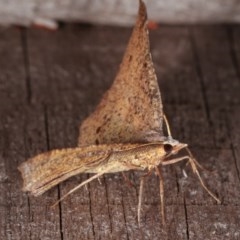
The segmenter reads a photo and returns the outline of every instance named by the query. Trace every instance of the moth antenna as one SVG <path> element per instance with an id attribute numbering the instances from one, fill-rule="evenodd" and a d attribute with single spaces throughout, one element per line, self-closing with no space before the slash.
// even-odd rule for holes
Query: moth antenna
<path id="1" fill-rule="evenodd" d="M 172 138 L 172 136 L 170 128 L 169 123 L 165 114 L 163 115 L 164 121 L 166 125 L 168 136 L 170 138 Z"/>
<path id="2" fill-rule="evenodd" d="M 165 227 L 166 222 L 165 215 L 165 211 L 164 196 L 164 181 L 161 169 L 160 167 L 156 167 L 155 169 L 157 174 L 159 177 L 159 182 L 160 180 L 159 184 L 160 198 L 160 207 L 161 211 L 160 211 L 162 219 L 162 222 Z"/>
<path id="3" fill-rule="evenodd" d="M 96 174 L 88 179 L 84 181 L 72 189 L 57 201 L 56 200 L 56 204 L 55 202 L 51 207 L 54 207 L 60 202 L 72 193 L 74 192 L 88 183 L 92 181 L 97 178 L 98 178 L 104 174 L 106 172 L 101 172 L 97 174 Z"/>
<path id="4" fill-rule="evenodd" d="M 187 147 L 186 149 L 189 155 L 189 161 L 193 170 L 193 171 L 197 176 L 202 186 L 210 196 L 216 200 L 219 205 L 221 202 L 207 187 L 204 182 L 197 168 L 198 163 L 201 166 L 193 156 L 191 152 Z"/>

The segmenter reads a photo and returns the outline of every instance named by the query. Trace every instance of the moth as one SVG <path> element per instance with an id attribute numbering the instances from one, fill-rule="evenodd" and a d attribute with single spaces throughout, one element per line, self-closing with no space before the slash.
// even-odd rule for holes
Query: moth
<path id="1" fill-rule="evenodd" d="M 188 159 L 193 171 L 198 177 L 203 188 L 218 202 L 220 202 L 218 198 L 206 187 L 198 171 L 199 164 L 193 156 L 186 143 L 182 143 L 172 138 L 169 125 L 163 111 L 163 107 L 159 88 L 150 52 L 147 24 L 147 16 L 145 4 L 140 0 L 137 20 L 130 39 L 117 75 L 111 87 L 105 94 L 96 109 L 83 123 L 80 128 L 78 146 L 74 148 L 60 149 L 50 151 L 36 156 L 21 164 L 18 168 L 22 174 L 23 182 L 23 191 L 29 192 L 35 196 L 39 196 L 51 188 L 71 177 L 81 173 L 90 173 L 94 175 L 74 188 L 60 199 L 55 205 L 73 192 L 90 182 L 100 177 L 104 174 L 137 170 L 146 171 L 140 181 L 139 199 L 138 208 L 138 222 L 140 223 L 144 178 L 154 172 L 159 176 L 159 180 L 161 211 L 163 222 L 165 222 L 164 205 L 164 193 L 163 178 L 161 172 L 161 167 L 167 165 L 173 164 Z M 179 157 L 175 155 L 184 150 L 186 151 L 186 155 Z M 165 123 L 167 131 L 167 137 L 163 132 L 163 124 Z"/>

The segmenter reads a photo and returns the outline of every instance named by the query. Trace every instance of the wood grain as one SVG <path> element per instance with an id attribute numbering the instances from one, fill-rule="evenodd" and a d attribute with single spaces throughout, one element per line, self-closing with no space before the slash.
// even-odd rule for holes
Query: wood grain
<path id="1" fill-rule="evenodd" d="M 77 25 L 69 25 L 56 32 L 51 32 L 36 30 L 0 29 L 0 147 L 0 239 L 111 239 L 239 239 L 240 155 L 239 145 L 240 103 L 240 80 L 239 76 L 240 62 L 240 28 L 236 26 L 162 26 L 157 30 L 150 32 L 153 59 L 159 80 L 165 110 L 172 126 L 173 136 L 184 142 L 188 142 L 200 163 L 215 171 L 211 173 L 203 172 L 203 176 L 207 184 L 222 201 L 222 205 L 217 205 L 204 191 L 188 166 L 181 164 L 164 168 L 167 218 L 167 226 L 164 231 L 158 212 L 159 208 L 158 178 L 154 175 L 148 178 L 144 192 L 142 229 L 138 228 L 136 215 L 139 172 L 128 172 L 128 177 L 135 183 L 136 187 L 129 187 L 120 174 L 110 174 L 100 179 L 101 185 L 97 180 L 72 195 L 53 209 L 49 206 L 88 176 L 84 174 L 72 178 L 38 198 L 31 197 L 21 191 L 22 182 L 17 166 L 28 158 L 47 150 L 65 147 L 73 147 L 77 145 L 78 129 L 79 124 L 96 106 L 105 90 L 110 86 L 120 63 L 131 29 L 108 27 L 85 27 Z M 189 177 L 183 176 L 183 168 Z"/>

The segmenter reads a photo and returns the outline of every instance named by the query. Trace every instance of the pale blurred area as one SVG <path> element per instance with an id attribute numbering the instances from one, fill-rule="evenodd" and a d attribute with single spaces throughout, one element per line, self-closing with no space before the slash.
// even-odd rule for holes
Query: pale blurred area
<path id="1" fill-rule="evenodd" d="M 80 22 L 98 24 L 122 26 L 132 26 L 135 20 L 138 7 L 138 0 L 50 0 L 46 1 L 32 0 L 0 0 L 0 25 L 10 25 L 14 24 L 26 26 L 37 24 L 52 28 L 57 27 L 57 21 L 70 22 Z M 147 6 L 149 19 L 159 23 L 172 24 L 191 24 L 202 23 L 206 24 L 211 23 L 240 23 L 240 0 L 151 0 L 146 0 L 145 2 Z"/>

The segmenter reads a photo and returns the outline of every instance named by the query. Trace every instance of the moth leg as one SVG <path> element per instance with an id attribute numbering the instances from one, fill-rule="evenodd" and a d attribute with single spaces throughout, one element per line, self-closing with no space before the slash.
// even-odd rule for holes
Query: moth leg
<path id="1" fill-rule="evenodd" d="M 101 176 L 107 172 L 101 172 L 97 174 L 96 174 L 93 176 L 84 181 L 72 189 L 58 200 L 57 202 L 52 205 L 52 207 L 54 207 L 60 202 L 72 193 L 74 192 L 88 183 Z"/>
<path id="2" fill-rule="evenodd" d="M 199 163 L 194 157 L 192 153 L 188 147 L 186 147 L 186 150 L 189 155 L 195 163 L 201 170 L 211 173 L 215 172 L 215 170 L 211 170 L 206 168 Z"/>
<path id="3" fill-rule="evenodd" d="M 125 164 L 123 165 L 129 169 L 127 170 L 141 170 L 138 165 L 136 165 L 126 162 L 122 163 Z M 135 185 L 126 175 L 123 171 L 122 174 L 122 175 L 124 179 L 127 183 L 129 186 L 134 187 Z"/>
<path id="4" fill-rule="evenodd" d="M 139 191 L 138 206 L 138 213 L 137 211 L 138 219 L 138 224 L 140 228 L 141 218 L 141 210 L 142 206 L 143 190 L 145 178 L 152 174 L 153 169 L 152 169 L 150 170 L 145 174 L 142 177 L 141 175 L 140 186 Z"/>
<path id="5" fill-rule="evenodd" d="M 122 175 L 125 181 L 128 185 L 128 186 L 133 187 L 136 185 L 128 178 L 124 172 L 122 172 Z"/>
<path id="6" fill-rule="evenodd" d="M 187 160 L 186 159 L 190 160 L 190 157 L 188 156 L 182 156 L 184 157 L 175 158 L 170 160 L 164 161 L 160 164 L 166 166 L 164 165 L 168 165 L 173 164 L 179 162 L 183 160 Z"/>
<path id="7" fill-rule="evenodd" d="M 144 180 L 146 179 L 142 178 L 141 177 L 140 184 L 139 192 L 138 207 L 137 213 L 138 217 L 138 224 L 140 228 L 141 214 L 142 202 L 143 192 Z"/>
<path id="8" fill-rule="evenodd" d="M 211 197 L 215 199 L 218 203 L 219 204 L 222 202 L 208 189 L 203 180 L 201 176 L 202 175 L 200 175 L 195 162 L 192 158 L 189 157 L 189 160 L 194 173 L 196 174 L 202 186 Z"/>
<path id="9" fill-rule="evenodd" d="M 99 179 L 98 177 L 98 181 L 101 186 L 102 184 L 100 177 Z"/>
<path id="10" fill-rule="evenodd" d="M 194 157 L 189 149 L 190 148 L 186 148 L 187 153 L 188 151 L 189 156 L 188 158 L 194 173 L 197 175 L 202 186 L 207 192 L 210 196 L 214 198 L 220 205 L 221 201 L 208 189 L 203 180 L 197 168 L 197 166 L 202 169 L 208 171 L 210 170 L 208 170 L 201 165 L 200 164 Z"/>
<path id="11" fill-rule="evenodd" d="M 213 198 L 220 204 L 221 202 L 207 187 L 204 182 L 197 168 L 197 165 L 193 157 L 192 156 L 192 155 L 188 156 L 185 156 L 169 160 L 164 162 L 164 161 L 160 164 L 165 165 L 167 165 L 176 163 L 181 161 L 185 159 L 188 159 L 193 171 L 197 176 L 202 186 L 211 197 Z"/>
<path id="12" fill-rule="evenodd" d="M 150 169 L 149 171 L 141 176 L 141 178 L 145 178 L 150 176 L 152 174 L 153 170 L 154 169 Z"/>
<path id="13" fill-rule="evenodd" d="M 163 226 L 164 225 L 166 224 L 165 213 L 164 195 L 164 181 L 162 173 L 161 167 L 156 167 L 155 169 L 157 174 L 159 177 L 159 183 L 160 199 L 160 207 L 161 211 L 160 211 L 162 219 Z"/>

